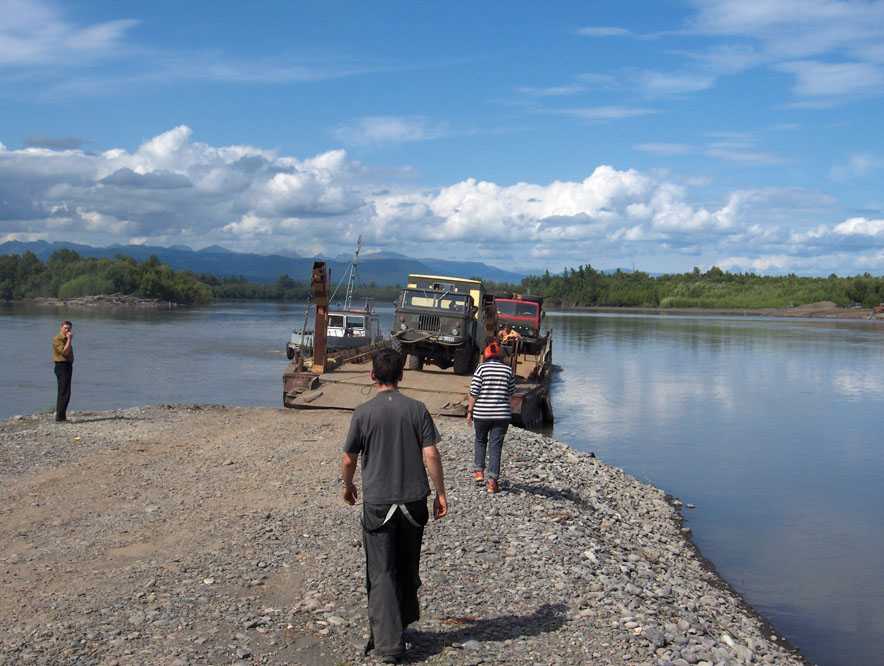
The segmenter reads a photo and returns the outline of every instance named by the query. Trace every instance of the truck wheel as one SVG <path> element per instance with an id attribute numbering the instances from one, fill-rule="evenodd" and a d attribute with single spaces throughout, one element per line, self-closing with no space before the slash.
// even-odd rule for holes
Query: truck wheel
<path id="1" fill-rule="evenodd" d="M 454 355 L 453 367 L 455 375 L 471 375 L 475 367 L 474 360 L 475 356 L 473 348 L 467 345 L 457 350 Z"/>
<path id="2" fill-rule="evenodd" d="M 405 362 L 405 366 L 404 366 L 406 370 L 416 370 L 420 371 L 423 367 L 424 361 L 423 357 L 413 354 L 407 354 Z"/>
<path id="3" fill-rule="evenodd" d="M 391 339 L 391 348 L 396 351 L 402 353 L 402 343 L 397 337 L 393 336 Z"/>
<path id="4" fill-rule="evenodd" d="M 294 357 L 294 350 L 292 347 L 288 346 L 286 348 L 286 356 L 288 360 L 292 360 Z"/>

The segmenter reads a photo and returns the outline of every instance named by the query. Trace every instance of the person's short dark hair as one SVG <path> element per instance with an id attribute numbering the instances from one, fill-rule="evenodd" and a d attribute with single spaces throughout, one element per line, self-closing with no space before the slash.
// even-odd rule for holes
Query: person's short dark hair
<path id="1" fill-rule="evenodd" d="M 62 323 L 63 326 L 66 325 L 72 328 L 72 322 L 68 320 L 64 320 Z"/>
<path id="2" fill-rule="evenodd" d="M 388 385 L 395 385 L 402 379 L 404 360 L 402 354 L 391 348 L 385 348 L 375 352 L 372 357 L 372 371 L 375 379 L 379 384 Z"/>

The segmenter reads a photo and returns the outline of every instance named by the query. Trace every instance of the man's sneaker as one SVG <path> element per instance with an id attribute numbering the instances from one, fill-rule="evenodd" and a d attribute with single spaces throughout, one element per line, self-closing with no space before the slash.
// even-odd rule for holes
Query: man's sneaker
<path id="1" fill-rule="evenodd" d="M 486 489 L 488 494 L 495 494 L 499 492 L 499 488 L 497 480 L 492 478 L 488 478 L 486 485 Z"/>
<path id="2" fill-rule="evenodd" d="M 477 470 L 473 472 L 472 477 L 475 483 L 479 485 L 483 484 L 485 480 L 484 473 L 482 470 Z"/>

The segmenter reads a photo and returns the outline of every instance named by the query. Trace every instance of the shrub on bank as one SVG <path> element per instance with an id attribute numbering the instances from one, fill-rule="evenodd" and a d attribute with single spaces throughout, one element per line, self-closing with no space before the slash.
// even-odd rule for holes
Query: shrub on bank
<path id="1" fill-rule="evenodd" d="M 140 263 L 129 257 L 119 256 L 113 259 L 84 258 L 74 251 L 64 249 L 53 253 L 44 265 L 32 252 L 0 257 L 0 299 L 9 300 L 42 297 L 71 298 L 115 293 L 167 300 L 183 304 L 201 304 L 212 300 L 211 288 L 190 272 L 173 270 L 154 257 Z"/>

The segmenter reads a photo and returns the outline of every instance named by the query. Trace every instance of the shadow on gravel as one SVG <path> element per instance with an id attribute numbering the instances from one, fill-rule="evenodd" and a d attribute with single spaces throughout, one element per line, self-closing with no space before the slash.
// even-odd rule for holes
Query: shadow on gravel
<path id="1" fill-rule="evenodd" d="M 509 486 L 509 491 L 515 494 L 531 494 L 540 496 L 551 499 L 569 501 L 581 508 L 589 508 L 589 504 L 578 494 L 570 490 L 565 489 L 561 490 L 542 485 L 536 485 L 520 483 L 514 483 Z"/>
<path id="2" fill-rule="evenodd" d="M 421 661 L 440 653 L 446 648 L 456 643 L 464 643 L 468 641 L 486 642 L 491 641 L 502 641 L 534 636 L 555 631 L 567 622 L 567 606 L 562 603 L 542 605 L 530 615 L 507 615 L 486 619 L 462 618 L 451 618 L 461 625 L 446 631 L 436 632 L 416 630 L 409 630 L 406 635 L 407 639 L 413 646 L 406 655 L 404 663 L 413 663 Z"/>

